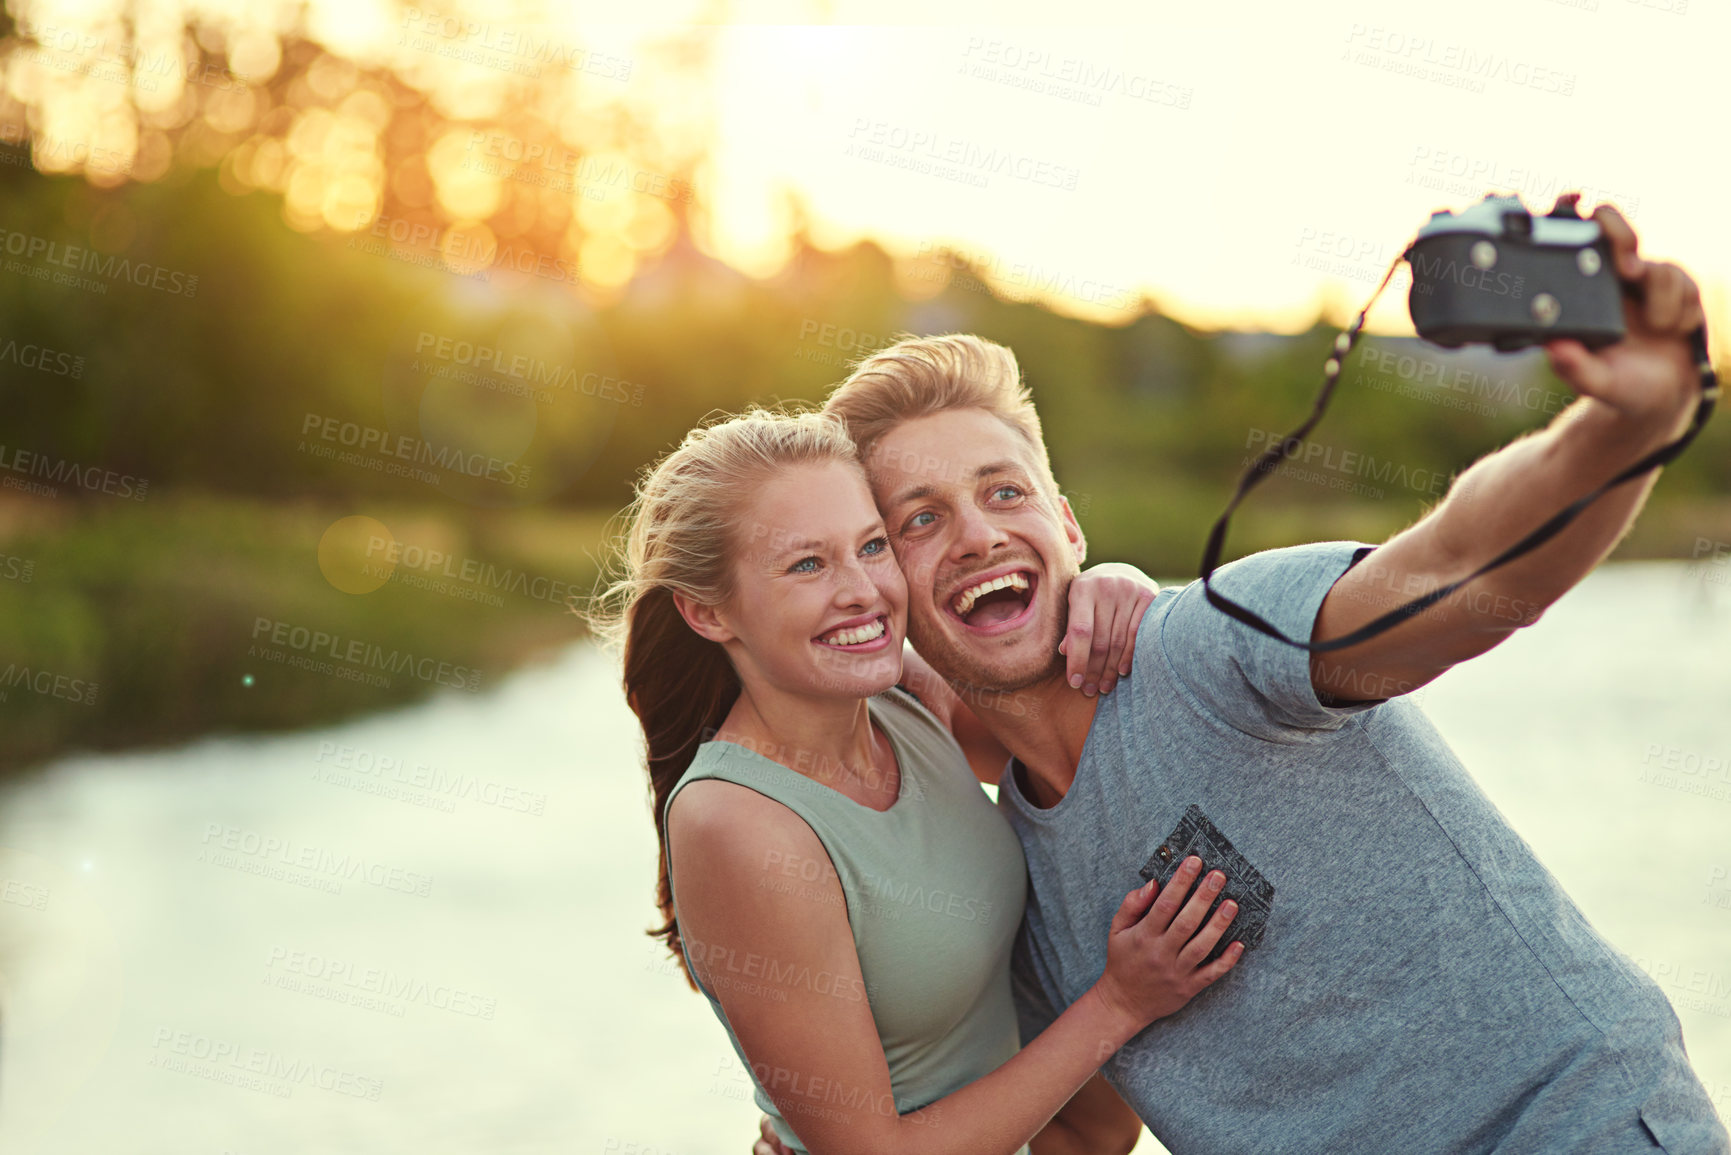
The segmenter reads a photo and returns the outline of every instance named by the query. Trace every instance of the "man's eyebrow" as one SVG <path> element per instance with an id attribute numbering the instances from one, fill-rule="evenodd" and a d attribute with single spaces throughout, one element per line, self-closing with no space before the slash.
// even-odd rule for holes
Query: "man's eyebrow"
<path id="1" fill-rule="evenodd" d="M 917 500 L 932 496 L 937 493 L 937 487 L 929 483 L 921 483 L 893 496 L 887 504 L 892 508 Z M 1003 473 L 1026 473 L 1025 469 L 1017 462 L 1010 458 L 981 465 L 975 472 L 975 480 L 982 480 L 993 475 Z"/>
<path id="2" fill-rule="evenodd" d="M 935 486 L 928 484 L 920 484 L 892 497 L 889 504 L 892 508 L 913 501 L 933 496 L 937 491 Z"/>

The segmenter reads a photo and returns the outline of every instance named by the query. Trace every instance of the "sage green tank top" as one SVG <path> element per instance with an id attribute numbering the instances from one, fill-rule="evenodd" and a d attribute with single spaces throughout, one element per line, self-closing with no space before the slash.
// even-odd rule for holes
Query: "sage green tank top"
<path id="1" fill-rule="evenodd" d="M 887 811 L 875 811 L 821 782 L 731 741 L 706 741 L 668 798 L 667 808 L 687 783 L 709 777 L 741 784 L 783 804 L 805 820 L 825 848 L 839 878 L 868 1000 L 887 1062 L 897 1114 L 907 1114 L 948 1095 L 998 1068 L 1020 1048 L 1009 979 L 1009 955 L 1023 916 L 1027 878 L 1020 841 L 980 786 L 949 730 L 899 686 L 869 699 L 870 716 L 891 742 L 902 777 L 898 797 Z M 803 1154 L 807 1151 L 765 1090 L 760 1075 L 769 1065 L 746 1057 L 713 991 L 699 984 L 752 1081 L 756 1101 L 786 1145 Z M 749 958 L 722 956 L 710 961 L 710 979 L 752 987 L 766 980 Z M 813 864 L 790 864 L 789 887 L 815 882 Z M 811 1095 L 811 1111 L 866 1105 L 824 1100 L 841 1089 Z M 678 863 L 670 863 L 676 916 Z"/>

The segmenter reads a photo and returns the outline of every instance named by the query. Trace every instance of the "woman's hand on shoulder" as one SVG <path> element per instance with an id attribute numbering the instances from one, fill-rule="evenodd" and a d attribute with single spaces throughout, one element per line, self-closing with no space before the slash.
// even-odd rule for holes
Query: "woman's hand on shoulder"
<path id="1" fill-rule="evenodd" d="M 1146 610 L 1160 591 L 1158 583 L 1133 566 L 1123 563 L 1105 563 L 1088 568 L 1071 581 L 1068 593 L 1068 626 L 1058 651 L 1066 656 L 1066 673 L 1070 685 L 1090 697 L 1111 692 L 1119 677 L 1131 672 L 1137 629 Z"/>

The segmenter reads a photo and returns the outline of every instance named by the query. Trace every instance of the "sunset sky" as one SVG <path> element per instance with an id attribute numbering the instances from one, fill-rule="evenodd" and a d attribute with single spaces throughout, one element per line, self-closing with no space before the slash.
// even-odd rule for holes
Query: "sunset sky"
<path id="1" fill-rule="evenodd" d="M 1622 205 L 1643 236 L 1645 252 L 1684 263 L 1711 292 L 1719 316 L 1731 238 L 1716 195 L 1726 160 L 1711 123 L 1724 102 L 1712 90 L 1731 37 L 1721 5 L 1665 10 L 1688 0 L 1578 0 L 1597 10 L 1544 0 L 1472 1 L 1446 6 L 1339 3 L 1067 8 L 1065 27 L 1016 22 L 995 9 L 990 26 L 960 17 L 928 26 L 844 24 L 885 6 L 834 4 L 834 28 L 740 27 L 729 29 L 719 84 L 722 133 L 716 184 L 721 249 L 743 264 L 774 261 L 776 187 L 796 188 L 835 242 L 866 235 L 910 255 L 935 242 L 984 256 L 1009 282 L 1057 285 L 1061 306 L 1084 311 L 1146 288 L 1167 310 L 1202 326 L 1304 326 L 1324 293 L 1356 310 L 1393 256 L 1434 208 L 1464 207 L 1491 189 L 1520 192 L 1547 212 L 1557 191 L 1575 188 Z M 993 149 L 1045 163 L 1065 180 L 993 174 L 984 189 L 964 182 L 945 158 L 990 156 Z M 1406 327 L 1403 294 L 1391 291 L 1372 323 Z"/>
<path id="2" fill-rule="evenodd" d="M 701 135 L 709 157 L 698 176 L 700 243 L 744 270 L 767 275 L 785 261 L 794 200 L 822 245 L 872 238 L 906 261 L 904 287 L 914 296 L 941 288 L 940 246 L 965 253 L 1000 291 L 1101 320 L 1122 317 L 1147 293 L 1171 314 L 1203 327 L 1303 328 L 1326 300 L 1340 317 L 1361 303 L 1393 256 L 1434 208 L 1467 206 L 1488 190 L 1521 192 L 1542 211 L 1566 188 L 1619 203 L 1638 226 L 1648 253 L 1683 262 L 1707 289 L 1711 317 L 1722 324 L 1731 237 L 1717 194 L 1726 165 L 1715 122 L 1731 17 L 1701 0 L 1467 0 L 1448 6 L 1367 2 L 1067 5 L 1056 27 L 1051 4 L 922 4 L 848 0 L 636 5 L 625 27 L 615 6 L 315 0 L 304 8 L 213 0 L 152 6 L 171 52 L 177 15 L 220 26 L 231 59 L 269 73 L 275 36 L 295 29 L 366 66 L 384 66 L 437 95 L 446 116 L 484 120 L 519 98 L 500 46 L 525 31 L 582 47 L 598 65 L 570 83 L 570 107 L 597 108 L 613 100 L 655 110 L 657 147 Z M 385 175 L 367 160 L 382 109 L 359 98 L 316 126 L 324 167 L 291 180 L 275 155 L 256 166 L 277 173 L 290 223 L 310 230 L 364 217 Z M 582 206 L 570 242 L 597 283 L 626 278 L 668 232 L 663 206 Z M 151 152 L 112 107 L 124 85 L 89 83 L 47 123 L 57 135 Z M 442 200 L 484 219 L 497 194 L 454 137 L 427 157 Z M 112 0 L 40 0 L 22 11 L 35 26 L 114 30 Z M 695 23 L 713 31 L 708 70 L 667 65 L 650 46 Z M 73 82 L 70 65 L 12 62 L 6 85 L 19 98 Z M 1373 318 L 1373 328 L 1407 332 L 1403 273 Z M 140 108 L 172 99 L 171 90 L 135 93 Z M 453 47 L 493 55 L 481 65 L 456 61 Z"/>

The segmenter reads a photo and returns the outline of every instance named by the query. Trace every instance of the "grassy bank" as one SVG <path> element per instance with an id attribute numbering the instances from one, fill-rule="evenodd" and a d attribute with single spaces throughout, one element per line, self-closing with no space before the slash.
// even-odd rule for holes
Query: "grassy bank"
<path id="1" fill-rule="evenodd" d="M 516 666 L 582 635 L 564 599 L 569 589 L 591 590 L 606 515 L 368 505 L 363 509 L 153 492 L 146 501 L 9 501 L 0 506 L 0 766 L 12 772 L 63 752 L 160 745 L 211 732 L 279 730 L 326 722 L 445 692 L 485 690 Z M 339 526 L 358 514 L 372 520 Z"/>
<path id="2" fill-rule="evenodd" d="M 485 691 L 512 669 L 583 636 L 567 595 L 592 591 L 610 514 L 387 504 L 273 503 L 250 498 L 155 492 L 145 500 L 8 500 L 0 503 L 0 769 L 13 772 L 70 751 L 145 747 L 183 741 L 206 733 L 272 731 L 322 724 L 443 693 Z M 1090 539 L 1091 560 L 1127 560 L 1182 581 L 1195 573 L 1202 538 L 1224 495 L 1217 487 L 1082 469 L 1071 498 Z M 1233 526 L 1228 556 L 1320 538 L 1382 541 L 1422 512 L 1418 499 L 1294 501 L 1252 499 Z M 1616 557 L 1688 557 L 1731 539 L 1731 501 L 1669 497 L 1661 489 Z"/>

